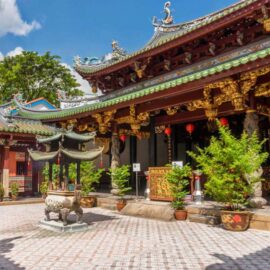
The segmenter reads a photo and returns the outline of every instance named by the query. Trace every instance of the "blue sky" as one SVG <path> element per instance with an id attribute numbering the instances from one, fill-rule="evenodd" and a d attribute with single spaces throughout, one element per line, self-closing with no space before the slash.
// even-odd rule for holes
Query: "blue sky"
<path id="1" fill-rule="evenodd" d="M 5 55 L 19 47 L 25 50 L 31 50 L 36 51 L 42 54 L 47 51 L 51 51 L 54 54 L 61 56 L 63 62 L 71 65 L 73 56 L 80 55 L 81 57 L 92 56 L 101 56 L 111 51 L 110 43 L 114 39 L 120 42 L 120 46 L 130 52 L 139 49 L 150 39 L 153 33 L 153 28 L 151 22 L 153 16 L 163 18 L 163 12 L 164 0 L 0 0 L 0 52 Z M 180 22 L 187 21 L 223 8 L 237 2 L 233 0 L 172 0 L 172 9 L 175 22 Z"/>

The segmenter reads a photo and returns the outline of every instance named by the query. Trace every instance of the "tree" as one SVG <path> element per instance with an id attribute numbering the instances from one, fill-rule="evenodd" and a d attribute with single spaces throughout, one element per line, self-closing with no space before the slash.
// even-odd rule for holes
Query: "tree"
<path id="1" fill-rule="evenodd" d="M 60 57 L 52 55 L 48 52 L 43 55 L 39 55 L 35 52 L 30 52 L 24 51 L 22 54 L 11 57 L 5 57 L 0 63 L 0 104 L 8 101 L 12 98 L 14 94 L 21 93 L 24 100 L 28 100 L 29 101 L 41 97 L 45 98 L 54 105 L 58 105 L 57 95 L 57 91 L 60 90 L 65 92 L 67 96 L 83 95 L 82 93 L 78 88 L 79 85 L 71 74 L 69 69 L 64 66 L 59 62 Z"/>

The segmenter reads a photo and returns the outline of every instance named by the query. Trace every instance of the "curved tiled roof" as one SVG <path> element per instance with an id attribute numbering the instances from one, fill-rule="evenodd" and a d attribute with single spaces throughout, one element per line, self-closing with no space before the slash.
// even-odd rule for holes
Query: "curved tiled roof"
<path id="1" fill-rule="evenodd" d="M 11 121 L 11 123 L 5 122 L 7 123 L 0 123 L 0 132 L 16 133 L 29 134 L 38 135 L 42 135 L 47 136 L 52 135 L 55 133 L 55 129 L 53 127 L 46 125 L 42 124 L 42 122 L 38 121 L 29 120 L 15 119 Z"/>
<path id="2" fill-rule="evenodd" d="M 86 74 L 91 74 L 109 67 L 129 59 L 133 57 L 155 48 L 160 46 L 173 40 L 185 35 L 189 34 L 193 31 L 212 23 L 217 20 L 251 4 L 259 0 L 246 0 L 235 4 L 229 7 L 217 12 L 190 22 L 176 25 L 166 26 L 159 26 L 162 28 L 172 29 L 166 32 L 162 31 L 157 27 L 157 30 L 152 38 L 146 45 L 144 48 L 121 58 L 115 61 L 109 61 L 104 63 L 91 65 L 80 63 L 75 63 L 74 68 L 79 72 Z"/>
<path id="3" fill-rule="evenodd" d="M 121 96 L 102 101 L 98 103 L 91 104 L 87 104 L 82 106 L 63 110 L 56 112 L 51 111 L 45 112 L 34 112 L 27 109 L 21 106 L 19 114 L 23 116 L 32 119 L 48 120 L 49 119 L 57 119 L 65 117 L 70 117 L 81 113 L 90 112 L 99 109 L 101 109 L 132 100 L 165 90 L 173 87 L 178 86 L 216 74 L 223 72 L 232 68 L 234 68 L 265 57 L 270 56 L 270 47 L 253 53 L 250 53 L 241 57 L 238 57 L 212 67 L 195 72 L 191 73 L 192 74 L 182 76 L 175 79 L 171 80 L 135 91 L 131 93 L 121 95 Z"/>

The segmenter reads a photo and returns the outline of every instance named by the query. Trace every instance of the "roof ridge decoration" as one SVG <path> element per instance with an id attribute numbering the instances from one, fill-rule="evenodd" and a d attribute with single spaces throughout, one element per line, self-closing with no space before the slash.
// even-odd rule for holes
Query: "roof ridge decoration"
<path id="1" fill-rule="evenodd" d="M 117 60 L 99 63 L 94 65 L 90 65 L 86 63 L 80 61 L 80 57 L 75 57 L 74 62 L 74 67 L 77 72 L 84 74 L 93 74 L 104 69 L 136 56 L 160 46 L 173 40 L 181 37 L 185 35 L 189 34 L 194 31 L 201 27 L 206 26 L 211 23 L 224 17 L 249 5 L 260 0 L 243 0 L 218 11 L 202 17 L 196 19 L 189 22 L 182 23 L 178 24 L 158 24 L 157 21 L 153 21 L 153 25 L 160 31 L 155 31 L 154 35 L 150 41 L 141 49 L 132 53 L 126 55 Z M 170 33 L 166 35 L 162 35 L 162 38 L 158 38 L 159 33 L 169 33 Z"/>

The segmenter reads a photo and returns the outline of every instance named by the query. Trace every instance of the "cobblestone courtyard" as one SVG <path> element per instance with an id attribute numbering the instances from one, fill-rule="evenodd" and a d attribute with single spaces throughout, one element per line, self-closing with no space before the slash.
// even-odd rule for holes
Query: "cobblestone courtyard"
<path id="1" fill-rule="evenodd" d="M 162 269 L 231 269 L 270 269 L 270 232 L 252 230 L 242 233 L 236 233 L 225 231 L 220 228 L 210 227 L 206 225 L 184 222 L 173 222 L 169 223 L 132 217 L 122 216 L 117 213 L 98 208 L 87 210 L 84 219 L 90 226 L 89 231 L 81 233 L 64 233 L 60 234 L 40 229 L 37 224 L 39 220 L 43 218 L 43 204 L 31 205 L 5 206 L 0 207 L 0 269 L 34 269 L 38 270 L 65 269 L 73 270 L 88 269 Z"/>

